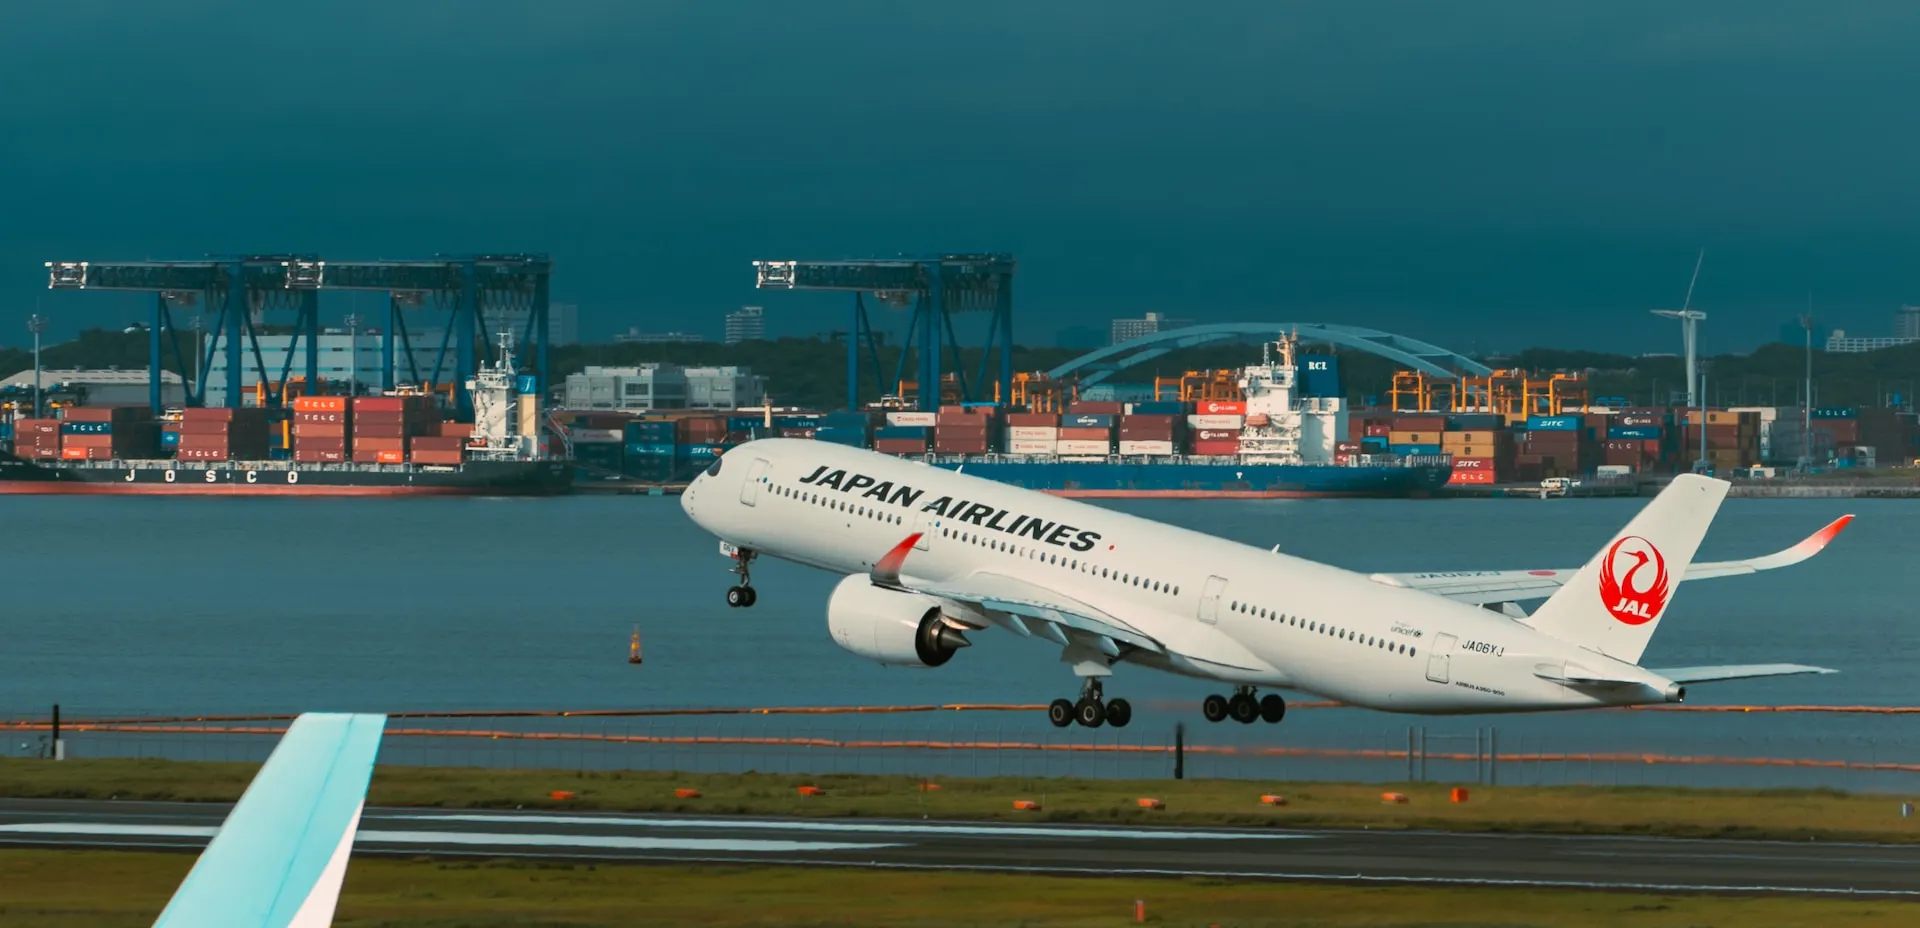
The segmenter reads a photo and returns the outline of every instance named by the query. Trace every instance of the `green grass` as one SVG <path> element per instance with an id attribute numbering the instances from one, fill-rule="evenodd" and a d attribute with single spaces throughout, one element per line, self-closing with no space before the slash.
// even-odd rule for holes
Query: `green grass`
<path id="1" fill-rule="evenodd" d="M 693 924 L 709 926 L 940 925 L 1117 926 L 1132 924 L 1134 900 L 1144 900 L 1149 924 L 1263 926 L 1450 926 L 1590 928 L 1630 924 L 1636 928 L 1853 928 L 1920 924 L 1920 903 L 1772 897 L 1675 896 L 1594 892 L 1376 887 L 1179 880 L 1060 878 L 967 873 L 660 865 L 449 863 L 370 857 L 352 861 L 334 924 L 340 928 L 395 926 L 511 928 Z M 0 850 L 0 924 L 57 928 L 143 928 L 150 925 L 193 861 L 191 854 Z"/>
<path id="2" fill-rule="evenodd" d="M 874 776 L 735 775 L 391 766 L 378 767 L 369 794 L 370 805 L 458 808 L 554 808 L 695 813 L 1132 823 L 1481 831 L 1920 842 L 1920 820 L 1899 817 L 1900 797 L 1821 790 L 1717 790 L 1640 787 L 1474 787 L 1466 804 L 1450 803 L 1446 786 L 1260 782 L 1227 780 L 1141 781 L 1008 778 L 941 780 L 938 791 L 922 791 L 914 778 Z M 242 793 L 258 765 L 120 759 L 48 761 L 0 758 L 0 797 L 232 801 Z M 1264 792 L 1278 792 L 1289 800 L 1285 807 L 1264 807 L 1257 799 Z M 1380 796 L 1387 789 L 1404 792 L 1411 800 L 1402 806 L 1382 803 Z M 1136 807 L 1138 797 L 1161 798 L 1167 808 L 1153 812 Z M 1042 812 L 1015 812 L 1015 799 L 1040 800 Z M 675 787 L 699 788 L 704 797 L 687 800 L 674 797 Z M 801 797 L 797 785 L 821 785 L 826 796 Z M 570 801 L 549 798 L 556 789 L 575 793 Z"/>

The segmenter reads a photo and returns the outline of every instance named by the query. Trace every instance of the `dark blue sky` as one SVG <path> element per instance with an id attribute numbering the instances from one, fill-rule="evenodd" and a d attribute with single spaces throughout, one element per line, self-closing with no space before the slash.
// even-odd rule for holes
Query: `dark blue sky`
<path id="1" fill-rule="evenodd" d="M 874 2 L 351 0 L 285 5 L 195 0 L 0 4 L 0 344 L 24 340 L 23 318 L 40 298 L 59 332 L 138 317 L 140 303 L 107 294 L 46 294 L 40 262 L 296 250 L 358 258 L 470 251 L 549 251 L 557 261 L 555 297 L 581 304 L 583 335 L 601 337 L 627 326 L 719 329 L 719 315 L 739 303 L 764 302 L 776 333 L 804 334 L 840 324 L 842 300 L 752 292 L 751 259 L 976 250 L 1015 252 L 1020 340 L 1047 343 L 1056 328 L 1156 310 L 1208 321 L 1287 318 L 1380 326 L 1463 350 L 1550 344 L 1630 351 L 1678 349 L 1677 332 L 1644 309 L 1680 302 L 1697 246 L 1708 250 L 1695 305 L 1714 314 L 1702 334 L 1707 350 L 1744 350 L 1768 339 L 1813 291 L 1823 319 L 1870 335 L 1884 332 L 1898 303 L 1920 301 L 1920 123 L 1913 119 L 1920 4 L 1897 2 L 1322 3 Z"/>

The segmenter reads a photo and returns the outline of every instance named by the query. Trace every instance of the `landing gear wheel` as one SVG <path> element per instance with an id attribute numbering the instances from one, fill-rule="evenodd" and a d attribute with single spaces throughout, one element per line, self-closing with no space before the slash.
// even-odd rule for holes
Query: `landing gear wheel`
<path id="1" fill-rule="evenodd" d="M 1268 723 L 1279 723 L 1285 717 L 1286 704 L 1283 698 L 1276 694 L 1268 694 L 1259 700 L 1259 712 L 1261 719 Z"/>
<path id="2" fill-rule="evenodd" d="M 1056 699 L 1048 706 L 1048 716 L 1051 723 L 1055 728 L 1066 728 L 1074 722 L 1076 713 L 1074 704 L 1064 699 Z"/>
<path id="3" fill-rule="evenodd" d="M 1203 715 L 1207 721 L 1217 723 L 1227 718 L 1229 709 L 1228 702 L 1225 698 L 1216 694 L 1206 696 L 1202 706 Z"/>
<path id="4" fill-rule="evenodd" d="M 1125 727 L 1129 723 L 1131 716 L 1130 702 L 1122 698 L 1117 698 L 1106 703 L 1106 719 L 1108 723 L 1117 728 Z"/>
<path id="5" fill-rule="evenodd" d="M 729 587 L 726 594 L 726 601 L 729 607 L 740 608 L 750 605 L 750 596 L 753 590 L 749 587 Z"/>
<path id="6" fill-rule="evenodd" d="M 1075 706 L 1076 719 L 1082 727 L 1093 728 L 1098 728 L 1107 721 L 1107 713 L 1105 705 L 1096 699 L 1088 698 L 1083 698 Z"/>
<path id="7" fill-rule="evenodd" d="M 753 607 L 757 602 L 757 592 L 755 588 L 749 586 L 740 588 L 744 598 L 742 605 L 744 607 Z"/>
<path id="8" fill-rule="evenodd" d="M 1237 693 L 1229 702 L 1228 707 L 1229 713 L 1234 720 L 1248 725 L 1260 718 L 1260 709 L 1258 703 L 1251 695 L 1244 693 Z"/>

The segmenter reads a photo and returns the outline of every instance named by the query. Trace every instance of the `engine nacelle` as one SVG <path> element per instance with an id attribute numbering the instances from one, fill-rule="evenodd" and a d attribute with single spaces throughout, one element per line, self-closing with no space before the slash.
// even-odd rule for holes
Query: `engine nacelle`
<path id="1" fill-rule="evenodd" d="M 937 667 L 947 662 L 959 649 L 971 645 L 961 632 L 942 621 L 940 603 L 928 596 L 876 587 L 866 575 L 849 575 L 838 584 L 828 602 L 828 628 L 835 642 L 850 652 L 890 666 Z"/>

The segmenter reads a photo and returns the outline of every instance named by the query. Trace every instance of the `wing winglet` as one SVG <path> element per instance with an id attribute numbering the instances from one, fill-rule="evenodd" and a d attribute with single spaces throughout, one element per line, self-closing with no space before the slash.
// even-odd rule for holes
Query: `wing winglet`
<path id="1" fill-rule="evenodd" d="M 871 580 L 877 585 L 888 587 L 898 587 L 900 583 L 900 571 L 906 559 L 924 534 L 917 532 L 908 536 L 875 563 L 870 573 Z"/>
<path id="2" fill-rule="evenodd" d="M 385 715 L 305 713 L 296 718 L 155 923 L 155 928 L 255 925 L 301 928 L 331 924 L 385 723 Z"/>

